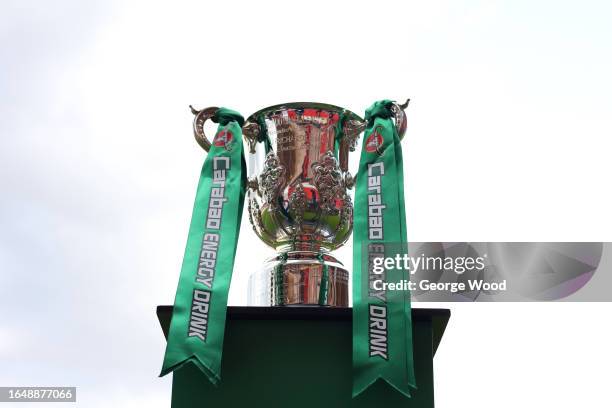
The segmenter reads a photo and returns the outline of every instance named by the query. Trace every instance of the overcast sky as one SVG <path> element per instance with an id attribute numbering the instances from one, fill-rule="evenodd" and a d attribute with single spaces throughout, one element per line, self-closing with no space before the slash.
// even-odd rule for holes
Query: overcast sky
<path id="1" fill-rule="evenodd" d="M 612 132 L 612 38 L 610 2 L 543 1 L 383 2 L 261 2 L 3 1 L 0 13 L 0 385 L 77 385 L 79 407 L 167 407 L 170 399 L 170 377 L 158 379 L 165 344 L 154 313 L 155 305 L 173 303 L 199 171 L 204 155 L 192 138 L 189 106 L 229 106 L 247 115 L 265 106 L 288 101 L 314 100 L 343 106 L 361 114 L 374 100 L 412 98 L 404 153 L 409 237 L 412 241 L 611 241 L 610 151 Z M 612 338 L 594 324 L 612 309 L 606 305 L 512 305 L 453 305 L 453 319 L 436 361 L 438 406 L 445 408 L 457 401 L 475 406 L 517 406 L 528 394 L 534 406 L 575 406 L 586 389 L 593 406 L 610 406 L 603 374 L 568 379 L 567 372 L 590 372 L 595 365 L 611 365 L 610 354 L 600 355 Z M 229 303 L 244 304 L 247 274 L 272 253 L 254 235 L 244 219 Z M 579 358 L 560 357 L 573 347 L 579 349 Z M 349 244 L 338 255 L 350 266 Z M 573 385 L 557 396 L 559 384 Z M 540 362 L 528 371 L 524 361 Z M 466 373 L 479 384 L 467 383 Z"/>

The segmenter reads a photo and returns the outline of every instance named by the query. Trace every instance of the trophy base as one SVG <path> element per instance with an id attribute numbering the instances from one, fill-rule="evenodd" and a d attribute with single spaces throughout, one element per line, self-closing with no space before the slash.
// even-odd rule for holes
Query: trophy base
<path id="1" fill-rule="evenodd" d="M 348 307 L 349 299 L 349 274 L 339 261 L 329 254 L 312 251 L 290 251 L 281 254 L 269 260 L 262 268 L 251 275 L 249 281 L 249 295 L 248 302 L 249 306 L 285 306 L 298 305 L 305 306 L 309 305 L 316 306 Z"/>

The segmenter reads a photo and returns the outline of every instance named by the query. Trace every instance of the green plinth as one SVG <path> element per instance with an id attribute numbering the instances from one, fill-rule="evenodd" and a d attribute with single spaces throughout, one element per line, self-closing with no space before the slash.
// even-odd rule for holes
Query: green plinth
<path id="1" fill-rule="evenodd" d="M 434 407 L 433 358 L 451 313 L 446 309 L 413 309 L 413 333 L 415 368 L 418 389 L 414 391 L 411 399 L 405 398 L 380 380 L 355 399 L 351 399 L 352 379 L 352 309 L 307 307 L 228 307 L 221 375 L 222 381 L 218 387 L 213 386 L 195 366 L 189 365 L 173 373 L 172 408 L 251 407 L 287 407 L 291 408 L 336 407 L 367 408 L 374 407 Z M 157 312 L 163 331 L 167 335 L 172 310 L 172 306 L 159 306 Z"/>

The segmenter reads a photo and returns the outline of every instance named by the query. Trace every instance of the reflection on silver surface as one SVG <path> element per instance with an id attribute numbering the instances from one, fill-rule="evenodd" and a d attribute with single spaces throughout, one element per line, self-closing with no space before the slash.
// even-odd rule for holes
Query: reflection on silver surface
<path id="1" fill-rule="evenodd" d="M 248 200 L 249 218 L 258 236 L 266 243 L 277 250 L 280 254 L 251 276 L 249 305 L 281 305 L 304 304 L 338 306 L 348 306 L 348 272 L 328 253 L 346 242 L 352 232 L 353 218 L 353 206 L 347 190 L 352 179 L 346 167 L 349 149 L 354 148 L 356 138 L 365 126 L 364 121 L 351 112 L 335 106 L 312 103 L 299 103 L 276 106 L 262 110 L 249 117 L 245 124 L 249 134 L 245 137 L 254 148 L 251 152 L 256 161 L 264 161 L 250 165 Z M 253 144 L 254 134 L 251 129 L 257 129 L 257 143 Z M 342 167 L 339 158 L 344 158 Z"/>
<path id="2" fill-rule="evenodd" d="M 265 150 L 264 166 L 254 165 L 262 170 L 257 174 L 251 174 L 249 178 L 258 178 L 258 188 L 249 189 L 249 209 L 255 230 L 262 240 L 278 250 L 307 249 L 318 251 L 322 248 L 332 250 L 346 242 L 352 232 L 352 204 L 348 195 L 345 180 L 346 172 L 340 169 L 337 156 L 341 148 L 342 131 L 341 120 L 349 117 L 354 122 L 360 119 L 342 108 L 313 104 L 291 104 L 261 111 L 248 119 L 245 126 L 252 127 L 252 123 L 263 123 L 254 155 L 261 157 L 260 151 Z"/>
<path id="3" fill-rule="evenodd" d="M 322 256 L 318 253 L 310 251 L 291 251 L 269 260 L 260 270 L 253 273 L 250 278 L 248 302 L 250 305 L 265 306 L 290 305 L 310 305 L 347 307 L 349 295 L 349 274 L 336 259 L 329 255 Z"/>

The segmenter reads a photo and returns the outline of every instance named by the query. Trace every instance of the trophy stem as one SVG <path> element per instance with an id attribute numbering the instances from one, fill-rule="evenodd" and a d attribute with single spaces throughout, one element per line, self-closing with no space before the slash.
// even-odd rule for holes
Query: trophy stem
<path id="1" fill-rule="evenodd" d="M 263 268 L 251 275 L 249 282 L 249 306 L 282 306 L 301 305 L 324 306 L 347 307 L 349 294 L 349 275 L 347 270 L 343 268 L 341 263 L 321 247 L 318 251 L 308 250 L 299 250 L 294 246 L 290 250 L 280 253 L 265 264 Z"/>

